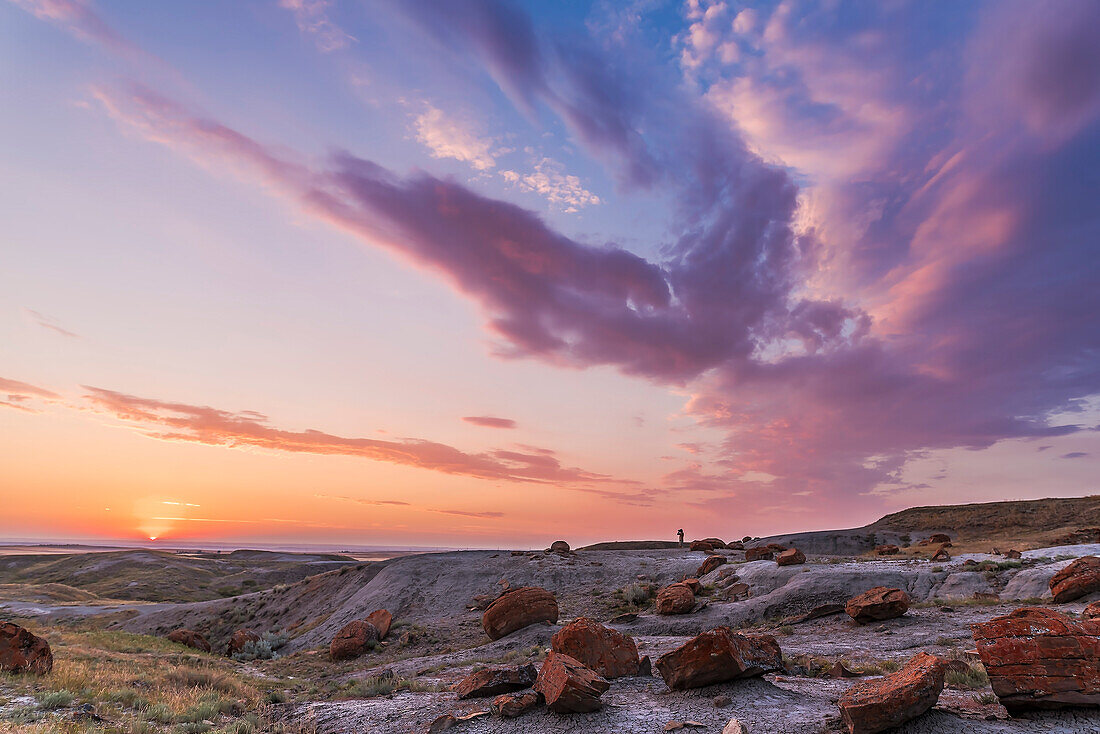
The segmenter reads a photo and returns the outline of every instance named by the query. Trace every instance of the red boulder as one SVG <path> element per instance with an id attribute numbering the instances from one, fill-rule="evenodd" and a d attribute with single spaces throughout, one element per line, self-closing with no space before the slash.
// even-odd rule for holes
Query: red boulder
<path id="1" fill-rule="evenodd" d="M 484 612 L 482 622 L 483 629 L 491 639 L 496 640 L 527 626 L 541 622 L 553 623 L 557 621 L 559 612 L 556 600 L 551 592 L 538 587 L 520 587 L 508 591 L 495 600 Z"/>
<path id="2" fill-rule="evenodd" d="M 609 683 L 595 672 L 569 656 L 552 650 L 545 659 L 537 677 L 534 687 L 536 692 L 542 694 L 549 709 L 558 713 L 589 712 L 598 710 L 601 706 L 600 696 L 611 687 Z"/>
<path id="3" fill-rule="evenodd" d="M 385 639 L 392 623 L 392 616 L 390 612 L 384 609 L 380 609 L 371 613 L 366 617 L 366 621 L 372 624 L 377 630 L 379 640 Z"/>
<path id="4" fill-rule="evenodd" d="M 727 562 L 724 556 L 718 555 L 709 555 L 700 566 L 695 574 L 696 578 L 700 578 L 711 572 Z"/>
<path id="5" fill-rule="evenodd" d="M 330 644 L 330 657 L 336 661 L 350 659 L 358 657 L 366 652 L 378 638 L 378 631 L 373 624 L 364 620 L 354 620 L 346 625 L 335 635 Z"/>
<path id="6" fill-rule="evenodd" d="M 1100 620 L 1100 601 L 1094 601 L 1087 605 L 1082 611 L 1080 616 L 1084 619 L 1089 620 Z"/>
<path id="7" fill-rule="evenodd" d="M 196 649 L 210 653 L 212 648 L 206 638 L 200 633 L 187 629 L 181 629 L 173 630 L 168 636 L 168 640 Z"/>
<path id="8" fill-rule="evenodd" d="M 53 662 L 52 652 L 49 644 L 44 638 L 37 636 L 20 626 L 10 622 L 0 623 L 0 671 L 12 673 L 23 673 L 46 674 L 52 670 Z"/>
<path id="9" fill-rule="evenodd" d="M 759 675 L 768 672 L 782 669 L 783 665 L 780 647 L 772 635 L 753 635 L 734 632 L 727 627 L 720 627 L 703 633 L 676 649 L 661 656 L 656 662 L 656 667 L 668 686 L 673 689 L 695 688 L 731 680 Z"/>
<path id="10" fill-rule="evenodd" d="M 709 542 L 702 540 L 694 540 L 690 545 L 689 550 L 694 551 L 699 551 L 710 552 L 714 550 L 714 546 Z"/>
<path id="11" fill-rule="evenodd" d="M 665 587 L 658 592 L 656 600 L 657 613 L 663 615 L 684 614 L 688 613 L 694 608 L 695 602 L 694 594 L 689 586 L 683 583 L 675 583 Z"/>
<path id="12" fill-rule="evenodd" d="M 542 701 L 542 695 L 535 691 L 526 691 L 528 692 L 503 694 L 494 699 L 490 708 L 492 713 L 503 718 L 515 718 L 536 706 Z"/>
<path id="13" fill-rule="evenodd" d="M 1025 607 L 986 622 L 973 625 L 972 630 L 979 656 L 989 676 L 991 685 L 1001 704 L 1011 711 L 1033 708 L 1053 708 L 1069 705 L 1100 705 L 1100 620 L 1074 620 L 1055 610 L 1033 607 Z"/>
<path id="14" fill-rule="evenodd" d="M 590 619 L 581 617 L 562 628 L 551 639 L 551 649 L 577 660 L 603 677 L 608 679 L 638 674 L 639 658 L 636 644 L 632 639 L 613 629 L 604 626 Z"/>
<path id="15" fill-rule="evenodd" d="M 1095 591 L 1100 591 L 1100 559 L 1095 556 L 1085 556 L 1074 561 L 1055 574 L 1048 583 L 1056 604 L 1072 601 Z"/>
<path id="16" fill-rule="evenodd" d="M 528 688 L 534 684 L 538 673 L 534 665 L 528 664 L 523 666 L 509 667 L 497 667 L 485 668 L 470 674 L 457 684 L 455 688 L 459 699 L 490 696 L 518 690 Z"/>
<path id="17" fill-rule="evenodd" d="M 776 559 L 777 565 L 782 566 L 805 564 L 806 558 L 803 552 L 796 548 L 792 548 L 782 552 Z"/>
<path id="18" fill-rule="evenodd" d="M 875 621 L 881 621 L 902 616 L 907 612 L 910 602 L 909 596 L 903 590 L 884 587 L 876 587 L 848 600 L 845 606 L 846 613 L 860 624 L 865 624 Z"/>
<path id="19" fill-rule="evenodd" d="M 875 552 L 881 556 L 898 554 L 900 550 L 898 546 L 893 544 L 883 544 L 875 547 Z"/>
<path id="20" fill-rule="evenodd" d="M 935 656 L 922 652 L 911 658 L 903 668 L 881 679 L 861 682 L 850 687 L 838 700 L 842 718 L 850 734 L 873 734 L 895 728 L 925 713 L 934 706 L 943 688 L 946 668 L 943 660 Z"/>
<path id="21" fill-rule="evenodd" d="M 773 559 L 774 555 L 773 549 L 766 547 L 761 547 L 749 548 L 745 550 L 745 555 L 746 561 L 769 560 Z"/>
<path id="22" fill-rule="evenodd" d="M 241 652 L 248 643 L 260 641 L 260 636 L 250 630 L 241 628 L 235 631 L 227 644 L 226 655 L 231 656 L 236 653 Z"/>

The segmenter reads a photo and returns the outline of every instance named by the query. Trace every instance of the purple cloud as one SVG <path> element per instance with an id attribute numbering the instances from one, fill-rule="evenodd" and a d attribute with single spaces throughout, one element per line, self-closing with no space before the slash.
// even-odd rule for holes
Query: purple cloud
<path id="1" fill-rule="evenodd" d="M 660 188 L 674 204 L 667 236 L 651 244 L 661 258 L 646 259 L 614 244 L 591 246 L 557 232 L 533 213 L 423 172 L 401 176 L 345 151 L 320 164 L 291 159 L 240 133 L 142 89 L 100 94 L 113 114 L 155 139 L 213 163 L 232 163 L 319 216 L 434 272 L 480 306 L 502 357 L 532 357 L 571 367 L 607 365 L 661 384 L 691 386 L 688 414 L 727 433 L 719 472 L 692 466 L 669 475 L 665 483 L 685 490 L 767 492 L 844 504 L 880 485 L 896 492 L 905 462 L 923 450 L 954 447 L 985 448 L 1002 439 L 1066 435 L 1080 429 L 1049 418 L 1100 390 L 1100 291 L 1094 285 L 1100 222 L 1092 203 L 1100 135 L 1093 95 L 1093 59 L 1070 27 L 1056 18 L 1014 27 L 1019 46 L 984 49 L 982 35 L 1027 11 L 1015 3 L 995 4 L 975 19 L 975 38 L 944 50 L 919 47 L 906 35 L 909 15 L 888 15 L 878 36 L 778 13 L 755 24 L 767 64 L 744 83 L 776 94 L 769 120 L 798 126 L 782 142 L 812 146 L 792 152 L 791 161 L 818 161 L 819 177 L 867 133 L 881 144 L 859 151 L 858 175 L 822 189 L 822 216 L 806 227 L 794 175 L 752 153 L 713 98 L 700 100 L 643 64 L 625 65 L 634 47 L 603 48 L 578 38 L 545 38 L 516 8 L 484 0 L 456 9 L 431 3 L 401 3 L 395 8 L 456 59 L 475 59 L 517 106 L 532 115 L 548 109 L 628 187 Z M 1083 103 L 1050 89 L 1050 98 L 1017 97 L 1042 112 L 1022 130 L 1011 121 L 991 127 L 983 95 L 965 96 L 974 79 L 984 80 L 992 97 L 1009 81 L 987 73 L 1016 48 L 1023 49 L 1013 66 L 1083 93 Z M 865 37 L 860 65 L 829 52 Z M 928 58 L 936 61 L 919 85 L 912 77 Z M 1087 3 L 1076 3 L 1073 17 L 1092 19 Z M 845 142 L 832 158 L 823 139 Z M 753 473 L 776 477 L 770 482 L 741 478 Z M 1068 39 L 1060 48 L 1040 41 L 1051 37 Z M 521 460 L 498 451 L 495 460 Z"/>

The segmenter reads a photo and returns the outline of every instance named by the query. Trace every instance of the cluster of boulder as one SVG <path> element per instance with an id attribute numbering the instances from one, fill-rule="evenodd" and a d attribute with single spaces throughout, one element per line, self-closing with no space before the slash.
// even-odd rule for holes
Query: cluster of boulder
<path id="1" fill-rule="evenodd" d="M 745 541 L 737 541 L 725 542 L 720 539 L 711 537 L 699 540 L 693 540 L 688 548 L 693 551 L 701 551 L 709 553 L 718 549 L 741 550 L 744 548 L 744 542 L 748 542 L 752 538 L 746 538 Z"/>
<path id="2" fill-rule="evenodd" d="M 517 716 L 540 704 L 557 713 L 575 713 L 595 711 L 601 708 L 601 697 L 610 687 L 610 680 L 626 676 L 648 676 L 653 674 L 649 658 L 640 656 L 633 640 L 614 629 L 582 616 L 553 634 L 549 653 L 536 673 L 533 665 L 487 668 L 472 673 L 454 687 L 460 698 L 496 696 L 491 707 L 492 713 L 504 717 Z M 765 634 L 744 634 L 722 627 L 701 634 L 656 660 L 657 671 L 671 689 L 682 690 L 764 674 L 782 669 L 782 655 L 775 638 Z"/>
<path id="3" fill-rule="evenodd" d="M 515 717 L 542 703 L 550 710 L 560 713 L 589 712 L 601 708 L 600 696 L 610 688 L 609 679 L 627 676 L 650 674 L 649 658 L 641 658 L 632 639 L 613 629 L 582 616 L 552 635 L 550 651 L 537 672 L 533 665 L 488 668 L 476 671 L 458 683 L 455 688 L 460 698 L 480 697 L 496 695 L 491 707 L 493 714 L 508 718 Z M 517 692 L 528 688 L 534 690 L 522 693 Z"/>

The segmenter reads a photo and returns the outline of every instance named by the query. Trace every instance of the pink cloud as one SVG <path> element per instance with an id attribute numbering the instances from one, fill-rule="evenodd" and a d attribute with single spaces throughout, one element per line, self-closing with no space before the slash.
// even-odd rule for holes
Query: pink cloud
<path id="1" fill-rule="evenodd" d="M 488 416 L 467 416 L 462 418 L 463 421 L 477 426 L 504 429 L 512 429 L 516 428 L 516 422 L 510 419 Z"/>
<path id="2" fill-rule="evenodd" d="M 96 409 L 131 424 L 150 437 L 171 441 L 181 441 L 235 448 L 257 448 L 283 452 L 354 456 L 450 474 L 475 477 L 481 479 L 583 486 L 618 482 L 609 476 L 562 465 L 555 457 L 502 450 L 471 454 L 447 445 L 422 439 L 408 438 L 390 441 L 366 438 L 341 437 L 315 430 L 291 431 L 276 428 L 250 414 L 235 413 L 210 407 L 160 401 L 93 387 L 86 386 L 87 398 Z"/>
<path id="3" fill-rule="evenodd" d="M 0 399 L 0 407 L 5 407 L 29 413 L 37 413 L 41 412 L 33 405 L 37 402 L 56 402 L 61 400 L 61 396 L 51 390 L 23 382 L 0 377 L 0 396 L 4 396 L 4 399 Z"/>
<path id="4" fill-rule="evenodd" d="M 57 25 L 81 40 L 97 44 L 118 55 L 140 61 L 148 61 L 153 60 L 144 51 L 114 30 L 101 16 L 89 0 L 10 0 L 15 4 L 40 19 Z"/>

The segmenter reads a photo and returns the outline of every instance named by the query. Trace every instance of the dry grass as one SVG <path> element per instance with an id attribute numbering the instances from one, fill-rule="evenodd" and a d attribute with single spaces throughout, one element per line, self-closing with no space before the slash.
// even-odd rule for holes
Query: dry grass
<path id="1" fill-rule="evenodd" d="M 54 670 L 47 676 L 19 675 L 0 675 L 0 689 L 9 697 L 34 696 L 38 706 L 9 707 L 0 719 L 0 732 L 59 734 L 90 731 L 130 734 L 221 732 L 248 734 L 254 730 L 266 685 L 227 659 L 192 651 L 163 639 L 99 629 L 28 624 L 28 629 L 49 639 L 54 655 Z M 74 721 L 75 709 L 89 703 L 102 721 Z"/>

